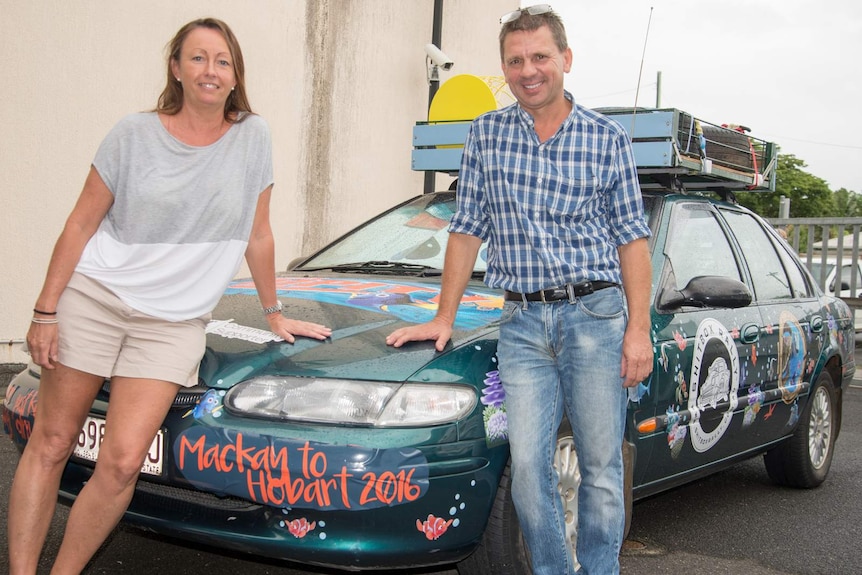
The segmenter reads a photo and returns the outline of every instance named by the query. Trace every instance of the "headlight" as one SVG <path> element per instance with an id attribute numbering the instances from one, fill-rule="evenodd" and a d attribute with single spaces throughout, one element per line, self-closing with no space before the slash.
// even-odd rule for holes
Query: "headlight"
<path id="1" fill-rule="evenodd" d="M 475 390 L 469 386 L 446 384 L 370 382 L 347 380 L 262 376 L 240 383 L 229 390 L 224 399 L 225 408 L 233 414 L 269 419 L 316 422 L 334 424 L 385 427 L 410 427 L 445 424 L 463 418 L 473 410 L 477 401 Z"/>

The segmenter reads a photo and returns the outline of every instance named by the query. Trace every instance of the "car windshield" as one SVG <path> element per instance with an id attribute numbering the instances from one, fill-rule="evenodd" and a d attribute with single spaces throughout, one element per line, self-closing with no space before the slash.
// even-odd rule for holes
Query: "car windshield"
<path id="1" fill-rule="evenodd" d="M 438 192 L 417 197 L 396 207 L 348 233 L 300 264 L 295 269 L 305 271 L 327 269 L 349 272 L 387 273 L 432 275 L 441 273 L 443 266 L 448 233 L 448 225 L 456 210 L 455 192 Z M 474 268 L 474 275 L 481 276 L 487 269 L 487 244 L 482 244 Z M 644 206 L 648 219 L 654 202 L 654 198 L 644 196 Z"/>
<path id="2" fill-rule="evenodd" d="M 438 273 L 442 270 L 448 233 L 448 226 L 456 208 L 454 191 L 422 195 L 383 214 L 337 240 L 301 264 L 296 270 L 327 269 L 340 269 L 345 271 L 408 272 Z M 483 244 L 474 268 L 474 273 L 484 273 L 486 269 L 486 248 Z"/>

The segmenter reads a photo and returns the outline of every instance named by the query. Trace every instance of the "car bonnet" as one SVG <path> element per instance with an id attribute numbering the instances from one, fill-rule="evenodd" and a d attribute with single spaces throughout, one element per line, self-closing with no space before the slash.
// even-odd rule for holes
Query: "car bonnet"
<path id="1" fill-rule="evenodd" d="M 439 295 L 439 279 L 424 281 L 420 278 L 354 276 L 350 275 L 314 276 L 288 274 L 277 278 L 277 292 L 287 317 L 328 325 L 332 330 L 332 337 L 324 341 L 298 337 L 294 344 L 285 343 L 270 332 L 252 280 L 238 280 L 231 284 L 214 312 L 207 328 L 207 348 L 200 370 L 201 382 L 210 387 L 227 388 L 254 375 L 267 374 L 388 381 L 404 381 L 440 355 L 432 342 L 414 342 L 397 349 L 386 345 L 385 339 L 394 329 L 431 320 L 436 312 Z M 485 333 L 496 329 L 502 306 L 502 294 L 476 283 L 470 285 L 461 301 L 451 341 L 444 354 Z"/>

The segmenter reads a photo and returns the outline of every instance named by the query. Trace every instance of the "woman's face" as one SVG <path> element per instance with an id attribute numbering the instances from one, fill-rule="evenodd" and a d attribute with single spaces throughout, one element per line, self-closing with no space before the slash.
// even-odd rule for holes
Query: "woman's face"
<path id="1" fill-rule="evenodd" d="M 222 35 L 218 30 L 202 27 L 191 30 L 183 42 L 178 60 L 173 60 L 171 65 L 173 74 L 182 83 L 184 96 L 183 105 L 223 110 L 228 97 L 236 83 L 233 63 L 227 43 Z"/>

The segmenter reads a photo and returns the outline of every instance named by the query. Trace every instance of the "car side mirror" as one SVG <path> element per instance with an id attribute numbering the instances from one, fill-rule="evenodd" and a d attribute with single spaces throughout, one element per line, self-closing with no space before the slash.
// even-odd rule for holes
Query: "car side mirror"
<path id="1" fill-rule="evenodd" d="M 753 298 L 750 290 L 740 281 L 722 276 L 696 276 L 690 280 L 682 290 L 668 289 L 662 291 L 658 299 L 657 308 L 662 311 L 677 309 L 684 306 L 698 307 L 739 308 L 749 306 Z"/>

